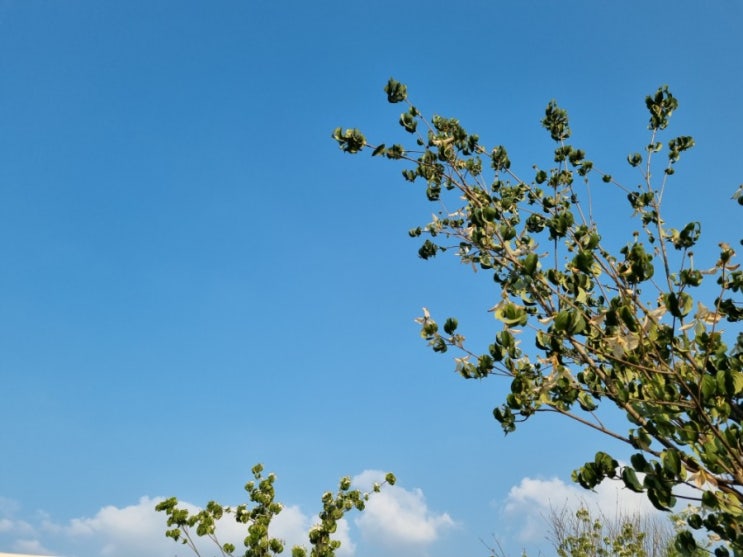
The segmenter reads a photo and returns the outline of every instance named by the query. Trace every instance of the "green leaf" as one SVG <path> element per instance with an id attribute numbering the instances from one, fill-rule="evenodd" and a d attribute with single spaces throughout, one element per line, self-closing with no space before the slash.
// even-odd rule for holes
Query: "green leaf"
<path id="1" fill-rule="evenodd" d="M 598 406 L 593 398 L 589 393 L 585 392 L 581 392 L 578 396 L 577 400 L 582 410 L 587 411 L 591 411 L 595 410 Z"/>
<path id="2" fill-rule="evenodd" d="M 731 396 L 738 397 L 743 393 L 743 372 L 739 371 L 730 371 L 733 383 L 733 387 L 732 391 Z"/>
<path id="3" fill-rule="evenodd" d="M 427 239 L 418 251 L 419 257 L 426 260 L 435 256 L 439 248 L 436 244 Z"/>
<path id="4" fill-rule="evenodd" d="M 670 92 L 668 86 L 663 86 L 656 91 L 655 95 L 646 97 L 646 105 L 650 113 L 650 117 L 649 128 L 653 130 L 661 130 L 666 128 L 672 113 L 678 107 L 678 102 Z"/>
<path id="5" fill-rule="evenodd" d="M 357 129 L 346 129 L 344 133 L 341 128 L 336 128 L 333 133 L 332 136 L 338 143 L 341 150 L 350 154 L 354 154 L 362 150 L 366 144 L 366 140 L 363 134 Z"/>
<path id="6" fill-rule="evenodd" d="M 640 453 L 636 453 L 631 456 L 630 460 L 634 469 L 642 473 L 649 473 L 652 469 L 651 465 L 647 461 L 644 456 Z"/>
<path id="7" fill-rule="evenodd" d="M 718 392 L 725 396 L 726 398 L 730 398 L 736 395 L 735 375 L 730 370 L 722 370 L 717 372 L 716 377 L 716 381 Z"/>
<path id="8" fill-rule="evenodd" d="M 498 146 L 492 150 L 491 157 L 491 164 L 492 168 L 496 171 L 506 170 L 510 167 L 511 163 L 506 150 L 504 146 Z"/>
<path id="9" fill-rule="evenodd" d="M 544 128 L 550 132 L 551 137 L 554 141 L 561 142 L 569 138 L 571 134 L 568 118 L 568 114 L 566 110 L 560 108 L 553 99 L 545 109 L 545 116 L 541 123 Z"/>
<path id="10" fill-rule="evenodd" d="M 680 272 L 679 277 L 681 284 L 696 287 L 702 284 L 703 279 L 703 275 L 700 271 L 691 269 L 685 269 Z"/>
<path id="11" fill-rule="evenodd" d="M 583 333 L 587 327 L 587 323 L 581 312 L 575 309 L 561 311 L 555 316 L 553 324 L 554 331 L 557 333 L 563 333 L 569 335 L 574 335 Z"/>
<path id="12" fill-rule="evenodd" d="M 594 462 L 602 474 L 610 477 L 614 477 L 616 472 L 616 468 L 618 467 L 618 463 L 615 459 L 605 452 L 600 451 L 596 453 Z"/>
<path id="13" fill-rule="evenodd" d="M 642 161 L 642 156 L 638 153 L 631 153 L 627 158 L 628 161 L 631 166 L 636 167 L 640 165 Z"/>
<path id="14" fill-rule="evenodd" d="M 644 489 L 642 485 L 639 481 L 636 474 L 635 470 L 631 467 L 625 466 L 622 470 L 622 479 L 626 487 L 631 490 L 638 493 L 644 492 Z"/>
<path id="15" fill-rule="evenodd" d="M 720 507 L 719 501 L 715 493 L 711 491 L 707 490 L 702 493 L 702 505 L 709 509 L 716 509 Z"/>
<path id="16" fill-rule="evenodd" d="M 550 231 L 550 239 L 562 238 L 566 236 L 568 231 L 574 222 L 574 217 L 571 211 L 567 210 L 558 212 L 553 218 L 547 220 L 547 226 Z"/>
<path id="17" fill-rule="evenodd" d="M 653 506 L 660 510 L 665 511 L 670 511 L 673 504 L 673 499 L 669 497 L 665 491 L 660 491 L 653 489 L 648 489 L 647 495 Z"/>
<path id="18" fill-rule="evenodd" d="M 384 88 L 384 90 L 387 94 L 387 98 L 389 103 L 398 103 L 407 100 L 407 87 L 403 84 L 397 81 L 392 78 L 390 78 Z"/>
<path id="19" fill-rule="evenodd" d="M 526 324 L 528 319 L 528 315 L 524 307 L 509 302 L 498 305 L 494 313 L 495 317 L 507 326 L 522 326 Z"/>
<path id="20" fill-rule="evenodd" d="M 389 159 L 395 160 L 403 158 L 405 155 L 405 150 L 400 144 L 395 144 L 385 151 L 385 156 Z"/>
<path id="21" fill-rule="evenodd" d="M 701 235 L 701 224 L 698 222 L 691 222 L 684 227 L 679 235 L 679 243 L 678 247 L 685 248 L 693 247 L 699 239 Z"/>
<path id="22" fill-rule="evenodd" d="M 589 250 L 580 250 L 576 255 L 572 262 L 573 266 L 582 272 L 594 276 L 598 276 L 601 271 L 600 267 L 594 256 L 593 252 Z"/>
<path id="23" fill-rule="evenodd" d="M 536 271 L 539 259 L 536 253 L 530 253 L 522 260 L 522 264 L 524 268 L 525 273 L 530 276 L 534 276 Z"/>
<path id="24" fill-rule="evenodd" d="M 674 477 L 679 477 L 681 470 L 681 464 L 678 451 L 674 449 L 666 449 L 661 454 L 661 462 L 666 473 Z"/>
<path id="25" fill-rule="evenodd" d="M 570 322 L 570 315 L 569 311 L 561 311 L 555 316 L 553 326 L 555 333 L 563 333 L 567 332 Z"/>
<path id="26" fill-rule="evenodd" d="M 693 556 L 697 550 L 697 544 L 691 532 L 687 531 L 678 533 L 674 542 L 674 546 L 682 556 Z"/>
<path id="27" fill-rule="evenodd" d="M 717 389 L 717 382 L 714 376 L 705 374 L 702 378 L 700 385 L 700 391 L 704 400 L 708 400 L 715 396 Z"/>
<path id="28" fill-rule="evenodd" d="M 406 112 L 406 113 L 401 114 L 399 122 L 402 127 L 409 133 L 415 133 L 417 126 L 417 121 L 411 114 Z"/>

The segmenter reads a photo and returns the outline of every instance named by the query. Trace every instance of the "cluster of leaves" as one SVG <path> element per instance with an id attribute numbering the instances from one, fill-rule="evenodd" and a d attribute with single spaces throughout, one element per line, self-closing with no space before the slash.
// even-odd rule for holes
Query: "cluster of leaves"
<path id="1" fill-rule="evenodd" d="M 263 477 L 263 466 L 257 463 L 252 469 L 254 480 L 247 483 L 245 487 L 252 505 L 242 504 L 234 508 L 223 506 L 211 500 L 202 510 L 192 514 L 186 508 L 180 507 L 177 498 L 172 497 L 163 501 L 156 506 L 157 511 L 166 513 L 168 529 L 164 535 L 189 547 L 196 555 L 201 556 L 195 539 L 204 537 L 212 541 L 224 557 L 234 557 L 236 549 L 232 543 L 220 543 L 216 531 L 218 522 L 226 515 L 232 515 L 237 523 L 246 525 L 247 534 L 243 541 L 245 557 L 275 557 L 284 551 L 284 541 L 270 536 L 269 529 L 271 522 L 282 510 L 282 505 L 275 501 L 274 484 L 276 477 L 273 473 Z M 322 510 L 319 514 L 319 522 L 308 531 L 309 557 L 333 557 L 342 544 L 333 537 L 339 521 L 351 510 L 363 511 L 370 495 L 351 488 L 351 477 L 342 477 L 337 493 L 325 492 L 322 496 Z M 394 485 L 396 481 L 394 474 L 388 473 L 383 484 L 373 484 L 373 492 L 379 492 L 384 484 Z M 308 557 L 308 548 L 296 545 L 292 550 L 292 557 Z"/>
<path id="2" fill-rule="evenodd" d="M 474 351 L 467 347 L 456 318 L 447 318 L 442 330 L 426 309 L 419 320 L 422 336 L 437 353 L 456 347 L 463 356 L 455 358 L 457 371 L 467 379 L 499 375 L 510 379 L 510 391 L 493 413 L 507 434 L 521 422 L 541 412 L 557 413 L 626 443 L 635 451 L 627 466 L 603 451 L 574 472 L 574 480 L 590 490 L 606 478 L 620 478 L 631 491 L 644 492 L 658 509 L 670 510 L 676 503 L 679 486 L 694 488 L 701 511 L 688 516 L 688 526 L 715 533 L 723 541 L 715 550 L 716 555 L 743 554 L 743 373 L 743 337 L 739 324 L 743 318 L 743 272 L 734 261 L 735 251 L 728 243 L 719 244 L 716 261 L 702 270 L 695 266 L 694 250 L 702 235 L 699 221 L 673 228 L 665 222 L 660 210 L 666 187 L 682 154 L 695 145 L 691 136 L 672 137 L 665 147 L 660 139 L 679 103 L 666 86 L 647 98 L 650 140 L 642 153 L 632 153 L 626 159 L 642 179 L 639 186 L 627 189 L 608 173 L 598 171 L 583 150 L 570 145 L 571 132 L 567 112 L 554 102 L 548 103 L 542 123 L 555 143 L 549 168 L 536 167 L 523 179 L 513 171 L 506 147 L 484 148 L 478 135 L 468 133 L 456 119 L 435 116 L 427 120 L 407 98 L 407 87 L 391 78 L 385 89 L 389 102 L 407 105 L 398 122 L 414 144 L 372 145 L 358 129 L 336 129 L 332 135 L 344 152 L 355 153 L 370 149 L 371 155 L 404 162 L 403 179 L 424 184 L 427 199 L 442 206 L 430 223 L 410 230 L 411 237 L 425 236 L 418 255 L 426 260 L 451 249 L 463 263 L 490 274 L 502 296 L 491 309 L 501 325 L 487 351 Z M 623 193 L 638 224 L 629 241 L 614 254 L 607 248 L 592 212 L 591 185 L 596 176 L 605 192 L 611 186 Z M 601 402 L 622 410 L 631 426 L 627 432 L 611 430 L 597 415 Z M 677 537 L 678 550 L 690 555 L 697 546 L 693 535 L 687 530 Z M 534 344 L 533 349 L 522 350 L 522 339 Z M 657 179 L 652 172 L 659 163 L 663 169 Z M 734 197 L 743 205 L 741 189 Z M 724 322 L 737 329 L 723 331 Z M 711 291 L 706 304 L 699 298 Z M 665 149 L 665 160 L 656 161 Z"/>

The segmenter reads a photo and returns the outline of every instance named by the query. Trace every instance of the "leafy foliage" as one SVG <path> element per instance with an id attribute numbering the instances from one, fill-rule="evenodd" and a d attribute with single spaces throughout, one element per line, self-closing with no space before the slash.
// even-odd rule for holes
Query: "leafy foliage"
<path id="1" fill-rule="evenodd" d="M 216 535 L 217 522 L 226 515 L 232 515 L 237 523 L 246 525 L 247 535 L 242 542 L 245 547 L 243 557 L 275 557 L 284 551 L 284 541 L 270 536 L 269 530 L 272 520 L 282 511 L 282 505 L 275 501 L 274 483 L 276 478 L 273 473 L 263 478 L 263 466 L 257 463 L 252 469 L 254 480 L 247 483 L 245 489 L 253 506 L 242 504 L 234 508 L 223 506 L 212 500 L 199 512 L 192 514 L 185 508 L 179 506 L 178 498 L 172 497 L 156 505 L 157 511 L 166 513 L 168 529 L 164 535 L 187 546 L 199 557 L 200 553 L 195 538 L 205 537 L 214 543 L 223 557 L 232 557 L 236 550 L 234 544 L 220 542 Z M 338 522 L 351 510 L 363 511 L 370 495 L 351 488 L 351 478 L 345 477 L 340 480 L 338 491 L 334 494 L 326 491 L 322 496 L 322 510 L 319 515 L 320 521 L 309 530 L 308 535 L 310 557 L 333 557 L 341 542 L 332 538 L 337 529 Z M 394 474 L 388 473 L 383 484 L 374 484 L 372 492 L 379 492 L 384 484 L 394 485 L 396 481 Z M 308 557 L 307 547 L 295 546 L 292 550 L 292 557 Z"/>
<path id="2" fill-rule="evenodd" d="M 674 546 L 674 529 L 671 521 L 665 522 L 649 519 L 644 519 L 639 515 L 620 516 L 614 519 L 610 519 L 600 514 L 594 515 L 584 506 L 571 515 L 564 508 L 560 513 L 553 510 L 549 518 L 551 529 L 551 540 L 559 557 L 677 557 L 681 554 Z M 692 553 L 696 557 L 702 557 L 708 553 L 700 549 Z"/>
<path id="3" fill-rule="evenodd" d="M 678 514 L 669 515 L 667 520 L 660 519 L 656 516 L 648 517 L 638 512 L 607 517 L 601 510 L 592 510 L 583 505 L 574 512 L 566 506 L 561 509 L 552 508 L 545 518 L 548 524 L 546 537 L 558 557 L 679 557 L 685 554 L 677 548 L 674 538 L 676 533 L 686 525 L 686 518 L 699 510 L 694 507 L 690 507 Z M 705 557 L 716 540 L 714 534 L 698 540 L 698 547 L 689 550 L 692 557 Z M 491 557 L 507 557 L 500 543 L 496 542 L 495 547 L 489 547 Z M 522 551 L 522 557 L 528 557 L 527 551 Z"/>
<path id="4" fill-rule="evenodd" d="M 556 550 L 558 557 L 646 557 L 648 554 L 644 546 L 645 533 L 637 530 L 631 522 L 627 521 L 621 524 L 619 531 L 611 535 L 604 532 L 604 524 L 598 519 L 592 520 L 589 513 L 586 509 L 579 509 L 575 515 L 577 531 L 568 533 L 557 544 Z"/>
<path id="5" fill-rule="evenodd" d="M 672 137 L 665 147 L 660 139 L 679 103 L 666 86 L 646 98 L 651 138 L 642 151 L 628 155 L 628 163 L 638 171 L 641 185 L 628 189 L 606 172 L 598 172 L 584 151 L 572 145 L 568 114 L 553 101 L 546 108 L 542 124 L 555 143 L 549 168 L 535 167 L 527 176 L 516 175 L 504 145 L 487 149 L 455 119 L 436 115 L 427 120 L 408 99 L 406 87 L 392 78 L 385 88 L 389 102 L 407 106 L 398 121 L 413 144 L 371 145 L 360 131 L 336 129 L 333 137 L 348 154 L 370 149 L 373 155 L 404 162 L 403 179 L 423 183 L 427 200 L 442 204 L 432 222 L 409 231 L 412 237 L 425 237 L 418 254 L 425 260 L 452 250 L 462 262 L 491 275 L 502 296 L 491 310 L 501 325 L 487 351 L 473 351 L 466 344 L 456 319 L 448 318 L 442 331 L 426 309 L 419 320 L 422 336 L 437 353 L 457 348 L 456 369 L 467 380 L 499 375 L 510 380 L 510 391 L 492 413 L 507 434 L 537 413 L 558 413 L 625 443 L 635 450 L 627 466 L 603 451 L 574 472 L 573 479 L 589 490 L 607 478 L 619 478 L 632 491 L 644 492 L 656 508 L 668 510 L 675 506 L 680 486 L 696 489 L 700 511 L 687 517 L 689 527 L 713 532 L 722 540 L 714 554 L 743 554 L 743 407 L 743 336 L 738 325 L 743 317 L 743 272 L 734 260 L 735 250 L 727 243 L 719 243 L 716 262 L 709 268 L 697 269 L 693 252 L 701 238 L 701 224 L 693 221 L 674 228 L 663 219 L 661 208 L 667 185 L 683 153 L 695 146 L 691 136 Z M 607 248 L 591 208 L 591 186 L 597 176 L 605 196 L 609 184 L 624 194 L 639 228 L 616 253 Z M 602 404 L 621 409 L 630 425 L 628 432 L 610 430 L 596 414 Z M 682 532 L 675 543 L 683 555 L 692 554 L 697 544 L 690 532 Z M 522 350 L 522 339 L 534 344 L 532 350 Z M 659 164 L 663 170 L 657 179 L 653 171 Z M 743 205 L 741 189 L 733 197 Z M 713 291 L 704 304 L 703 293 Z"/>

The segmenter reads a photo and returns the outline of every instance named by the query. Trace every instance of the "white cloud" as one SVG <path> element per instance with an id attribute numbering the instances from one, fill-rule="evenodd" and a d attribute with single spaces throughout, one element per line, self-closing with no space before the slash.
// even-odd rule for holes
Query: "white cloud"
<path id="1" fill-rule="evenodd" d="M 161 498 L 142 497 L 134 504 L 121 507 L 111 505 L 103 507 L 91 516 L 75 518 L 64 522 L 56 521 L 43 512 L 36 512 L 30 522 L 19 520 L 11 515 L 4 517 L 0 514 L 0 544 L 19 552 L 63 555 L 79 557 L 157 557 L 177 555 L 183 557 L 192 554 L 189 549 L 165 537 L 166 514 L 154 511 Z M 367 504 L 365 511 L 355 518 L 353 530 L 347 519 L 340 520 L 334 537 L 341 542 L 338 557 L 353 557 L 357 548 L 352 537 L 354 532 L 373 546 L 400 547 L 407 550 L 423 549 L 439 538 L 440 534 L 455 524 L 448 514 L 431 512 L 420 489 L 407 490 L 397 486 L 385 486 L 381 493 L 373 494 Z M 298 505 L 285 506 L 272 523 L 270 535 L 284 541 L 286 554 L 296 545 L 308 546 L 307 532 L 320 518 L 304 513 Z M 236 523 L 232 515 L 225 515 L 216 528 L 220 543 L 233 543 L 241 554 L 247 525 Z M 384 474 L 376 471 L 365 471 L 354 479 L 355 484 L 366 490 L 371 490 L 372 483 L 384 481 Z M 203 555 L 210 555 L 214 553 L 210 540 L 202 540 L 198 543 Z M 187 502 L 179 502 L 191 512 L 198 512 L 198 507 Z M 5 499 L 2 504 L 8 509 L 15 509 L 13 503 Z"/>
<path id="2" fill-rule="evenodd" d="M 310 525 L 308 516 L 304 514 L 298 506 L 294 505 L 284 507 L 279 515 L 275 517 L 271 525 L 271 536 L 283 540 L 288 550 L 295 545 L 307 545 L 307 535 Z"/>
<path id="3" fill-rule="evenodd" d="M 9 517 L 17 513 L 21 506 L 15 501 L 6 497 L 0 496 L 0 515 L 5 517 Z"/>
<path id="4" fill-rule="evenodd" d="M 100 510 L 94 517 L 74 519 L 62 528 L 65 534 L 79 543 L 91 548 L 95 546 L 99 548 L 97 555 L 108 557 L 153 556 L 172 555 L 177 551 L 179 555 L 189 555 L 191 550 L 182 549 L 164 535 L 166 528 L 166 516 L 154 510 L 155 505 L 161 500 L 142 497 L 138 504 L 122 508 L 107 506 Z M 311 520 L 296 506 L 287 506 L 272 522 L 270 535 L 284 541 L 288 549 L 297 544 L 306 544 L 306 534 Z M 235 521 L 233 515 L 225 515 L 217 525 L 216 534 L 220 543 L 232 543 L 239 551 L 247 534 L 247 526 Z M 339 524 L 338 537 L 343 543 L 342 550 L 352 545 L 347 538 L 347 525 Z M 212 554 L 211 540 L 197 538 L 197 545 L 203 554 Z M 198 507 L 190 503 L 180 501 L 179 506 L 187 509 L 192 513 L 200 511 Z"/>
<path id="5" fill-rule="evenodd" d="M 334 534 L 334 538 L 341 542 L 341 546 L 336 553 L 341 557 L 349 557 L 355 554 L 356 548 L 356 544 L 350 539 L 350 527 L 348 521 L 345 519 L 340 519 L 337 524 L 337 529 Z"/>
<path id="6" fill-rule="evenodd" d="M 526 477 L 519 484 L 511 488 L 505 501 L 498 505 L 501 509 L 506 523 L 516 530 L 516 536 L 520 542 L 532 542 L 541 541 L 545 539 L 546 520 L 551 511 L 559 511 L 563 509 L 573 512 L 583 505 L 593 513 L 611 520 L 626 516 L 636 516 L 647 517 L 661 514 L 652 505 L 645 495 L 635 493 L 625 488 L 621 481 L 604 481 L 593 491 L 586 490 L 556 478 L 546 480 Z"/>
<path id="7" fill-rule="evenodd" d="M 24 554 L 33 555 L 49 555 L 53 553 L 46 548 L 36 539 L 31 540 L 19 539 L 13 545 L 13 550 Z"/>
<path id="8" fill-rule="evenodd" d="M 0 533 L 10 532 L 19 535 L 26 535 L 33 534 L 34 528 L 27 522 L 20 520 L 15 520 L 8 518 L 2 518 L 0 521 Z"/>
<path id="9" fill-rule="evenodd" d="M 26 522 L 9 518 L 0 518 L 0 544 L 24 553 L 96 557 L 161 557 L 165 555 L 187 556 L 193 554 L 190 550 L 163 535 L 167 529 L 165 513 L 155 512 L 155 506 L 162 498 L 143 497 L 135 504 L 123 507 L 107 506 L 100 509 L 94 516 L 75 518 L 65 523 L 54 522 L 46 513 L 38 513 L 40 523 L 37 528 Z M 272 522 L 270 535 L 284 541 L 287 555 L 294 545 L 307 545 L 307 531 L 317 519 L 304 514 L 298 506 L 286 506 Z M 216 532 L 220 543 L 230 542 L 236 546 L 239 555 L 247 532 L 246 524 L 237 523 L 231 515 L 226 515 L 219 521 Z M 338 552 L 339 557 L 350 557 L 354 553 L 355 545 L 350 538 L 350 528 L 347 520 L 340 520 L 335 536 L 342 544 Z M 210 555 L 214 552 L 211 540 L 197 538 L 197 545 L 202 555 Z M 179 506 L 188 509 L 192 514 L 200 509 L 191 503 L 180 501 Z M 55 548 L 48 551 L 45 546 Z"/>
<path id="10" fill-rule="evenodd" d="M 428 509 L 423 492 L 419 489 L 407 490 L 397 486 L 385 485 L 380 493 L 374 493 L 368 502 L 364 511 L 355 521 L 365 541 L 387 546 L 426 546 L 437 540 L 442 532 L 453 527 L 455 523 L 447 513 L 437 514 Z M 354 478 L 353 483 L 364 490 L 369 490 L 375 481 L 381 483 L 384 479 L 384 473 L 377 471 L 366 471 Z"/>
<path id="11" fill-rule="evenodd" d="M 86 555 L 105 557 L 128 557 L 132 555 L 154 556 L 172 553 L 174 548 L 174 542 L 164 536 L 166 518 L 163 513 L 156 512 L 154 506 L 162 499 L 152 499 L 148 497 L 142 497 L 137 504 L 124 507 L 107 506 L 102 508 L 92 517 L 76 518 L 61 526 L 50 521 L 45 521 L 45 529 L 49 532 L 63 535 L 72 542 L 72 546 L 77 550 L 84 547 Z"/>
<path id="12" fill-rule="evenodd" d="M 161 499 L 142 497 L 136 504 L 123 507 L 107 506 L 100 509 L 94 516 L 77 518 L 64 523 L 55 522 L 44 512 L 36 513 L 34 524 L 12 519 L 0 519 L 0 544 L 26 554 L 63 555 L 82 557 L 129 557 L 134 554 L 140 557 L 161 557 L 165 555 L 188 555 L 189 551 L 180 549 L 172 540 L 165 537 L 166 519 L 165 514 L 156 512 L 154 507 Z M 192 505 L 186 505 L 192 510 L 197 508 Z"/>
<path id="13" fill-rule="evenodd" d="M 38 530 L 30 523 L 24 520 L 19 519 L 14 516 L 20 509 L 20 505 L 16 502 L 10 499 L 4 497 L 0 497 L 0 539 L 0 547 L 5 547 L 10 548 L 14 551 L 23 553 L 42 554 L 48 554 L 50 553 L 42 544 L 38 539 Z"/>

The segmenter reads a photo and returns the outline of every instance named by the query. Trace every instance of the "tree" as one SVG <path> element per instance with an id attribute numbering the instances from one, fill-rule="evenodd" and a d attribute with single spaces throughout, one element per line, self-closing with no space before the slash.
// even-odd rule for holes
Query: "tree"
<path id="1" fill-rule="evenodd" d="M 671 227 L 660 210 L 681 155 L 695 145 L 691 136 L 679 136 L 660 142 L 679 103 L 666 86 L 646 98 L 650 137 L 642 152 L 627 156 L 643 183 L 635 188 L 625 187 L 608 173 L 598 171 L 582 149 L 571 146 L 568 113 L 553 101 L 548 104 L 541 124 L 554 140 L 553 163 L 520 176 L 512 167 L 506 147 L 484 148 L 478 135 L 468 133 L 457 119 L 438 116 L 428 119 L 408 100 L 407 87 L 391 78 L 385 88 L 388 101 L 407 106 L 398 121 L 410 138 L 412 146 L 369 144 L 360 130 L 336 128 L 332 136 L 346 154 L 370 151 L 372 156 L 404 162 L 404 180 L 424 183 L 426 199 L 442 206 L 430 223 L 412 229 L 409 236 L 425 238 L 418 252 L 423 260 L 451 250 L 462 262 L 489 275 L 499 287 L 502 299 L 491 309 L 501 326 L 485 351 L 469 348 L 455 318 L 445 318 L 442 329 L 426 309 L 419 319 L 421 334 L 435 352 L 457 349 L 456 370 L 467 380 L 497 375 L 510 381 L 510 391 L 492 413 L 507 434 L 514 431 L 519 423 L 542 413 L 557 413 L 632 447 L 630 464 L 621 464 L 604 450 L 572 473 L 575 481 L 588 490 L 608 478 L 619 478 L 631 491 L 644 492 L 657 509 L 671 510 L 681 496 L 692 499 L 700 509 L 686 519 L 691 530 L 705 529 L 721 538 L 714 553 L 743 555 L 743 433 L 741 429 L 743 386 L 743 335 L 738 324 L 743 320 L 743 273 L 734 262 L 734 249 L 727 243 L 719 243 L 717 261 L 708 268 L 696 268 L 694 250 L 702 235 L 699 221 Z M 591 210 L 591 186 L 598 180 L 604 196 L 611 185 L 630 203 L 638 228 L 620 249 L 612 253 Z M 615 406 L 627 417 L 628 431 L 614 431 L 599 419 L 599 410 Z M 696 550 L 695 537 L 686 529 L 675 538 L 678 550 L 687 556 Z M 743 206 L 742 187 L 733 197 Z M 725 322 L 738 329 L 723 331 Z M 691 496 L 678 492 L 685 485 Z"/>
<path id="2" fill-rule="evenodd" d="M 225 516 L 232 515 L 236 522 L 245 525 L 247 535 L 242 542 L 245 547 L 244 557 L 275 557 L 284 551 L 284 541 L 271 537 L 269 530 L 273 520 L 282 510 L 282 505 L 275 500 L 274 473 L 264 477 L 262 464 L 257 464 L 252 469 L 254 480 L 244 485 L 251 503 L 238 505 L 234 508 L 224 506 L 214 501 L 208 502 L 204 509 L 192 514 L 185 507 L 180 507 L 176 496 L 157 503 L 156 510 L 168 515 L 166 536 L 190 548 L 197 556 L 201 555 L 195 539 L 205 537 L 213 543 L 223 557 L 231 557 L 237 553 L 234 544 L 220 542 L 216 532 L 218 523 Z M 341 542 L 332 538 L 338 523 L 350 510 L 363 511 L 370 495 L 352 488 L 350 476 L 340 479 L 338 491 L 334 494 L 326 491 L 322 496 L 322 510 L 319 514 L 319 522 L 310 529 L 308 535 L 310 557 L 333 557 Z M 372 489 L 373 493 L 379 492 L 385 484 L 394 485 L 396 477 L 388 472 L 383 483 L 375 483 Z M 292 557 L 307 557 L 307 547 L 295 546 L 292 550 Z"/>

